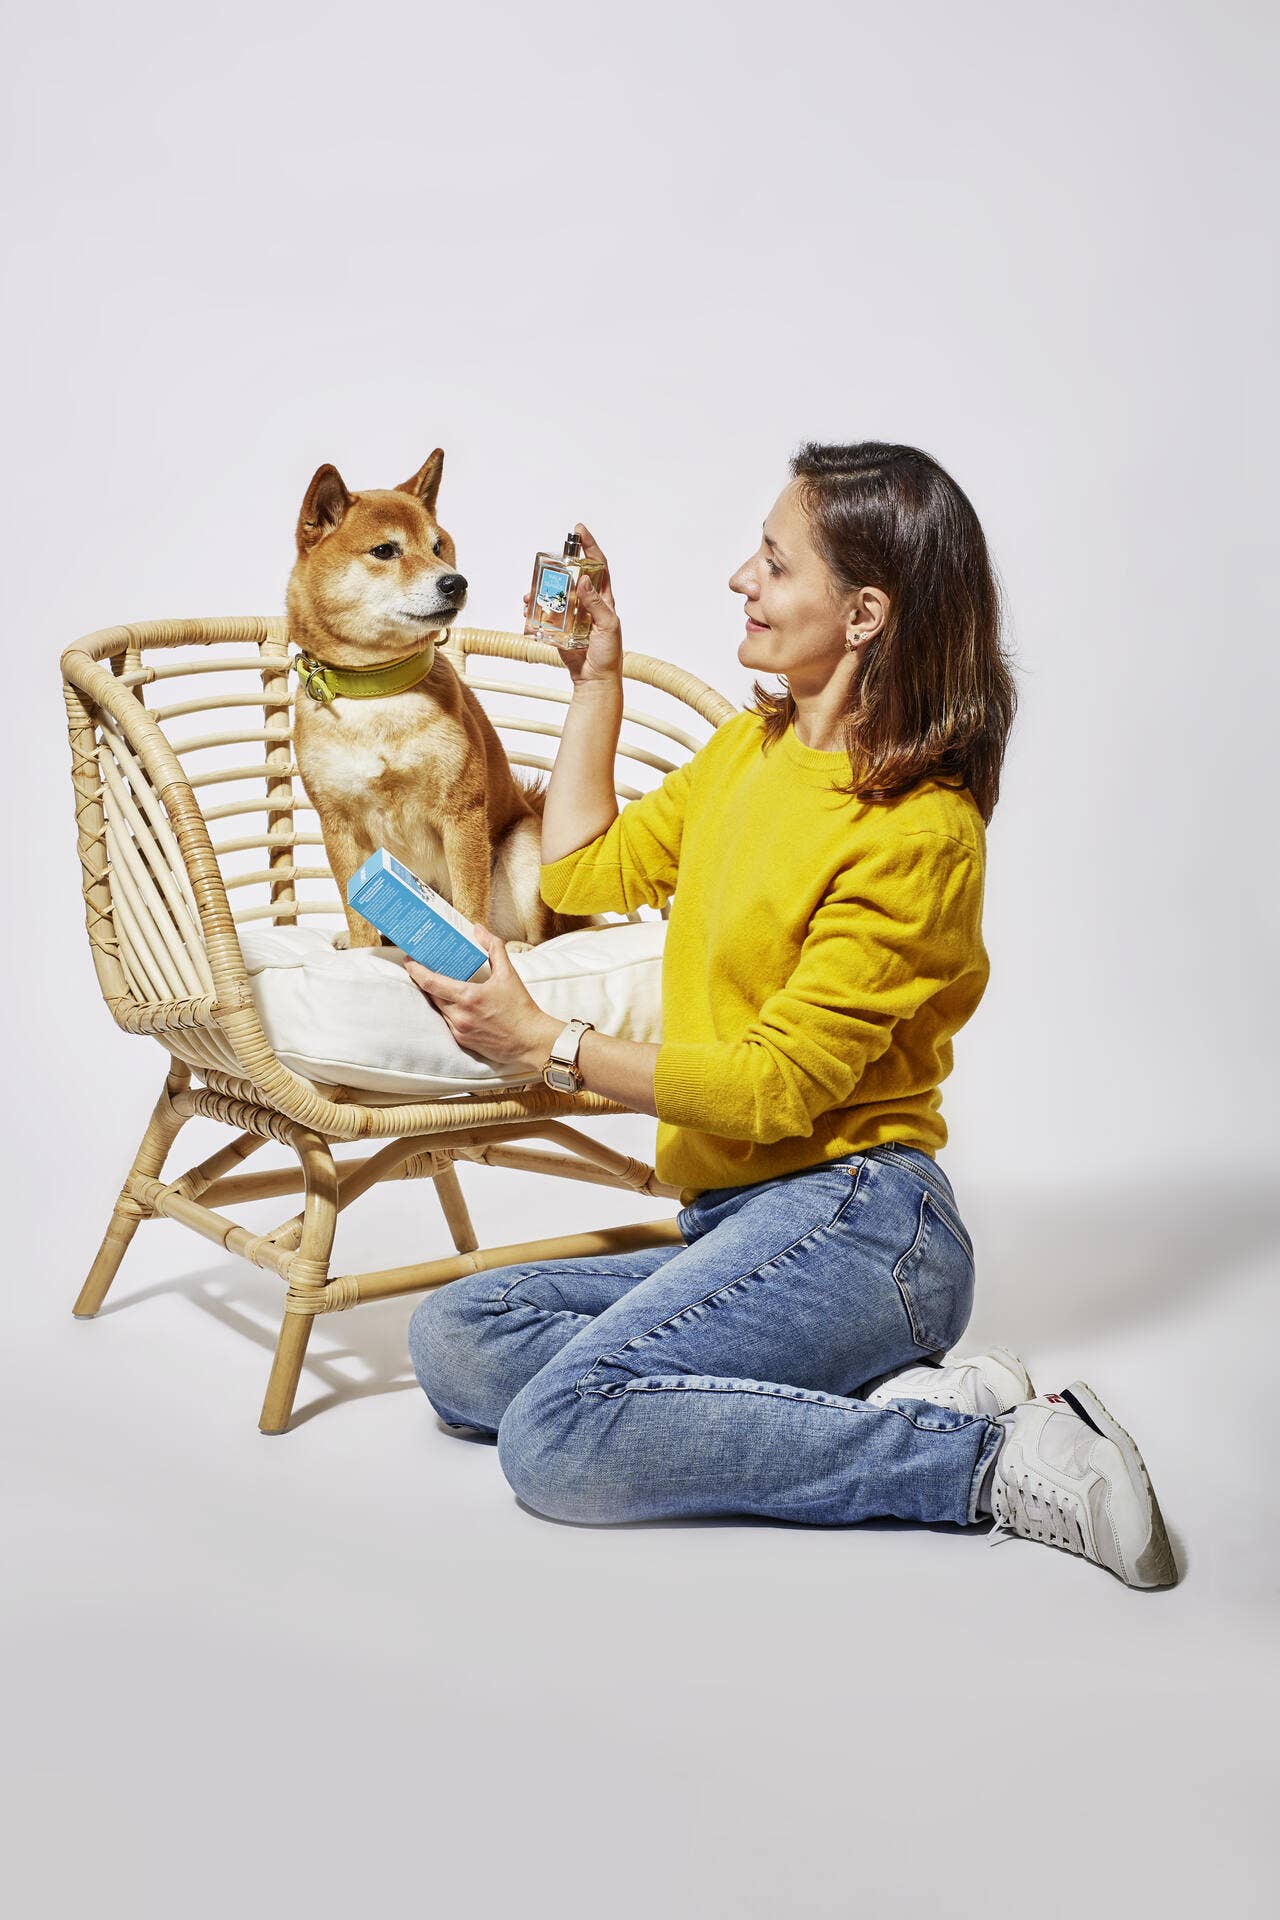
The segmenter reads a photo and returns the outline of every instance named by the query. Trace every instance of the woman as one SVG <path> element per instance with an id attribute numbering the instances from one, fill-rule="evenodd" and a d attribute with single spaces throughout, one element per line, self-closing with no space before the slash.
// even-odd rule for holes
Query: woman
<path id="1" fill-rule="evenodd" d="M 1177 1579 L 1162 1519 L 1137 1447 L 1085 1383 L 1037 1395 L 1019 1358 L 1003 1349 L 942 1364 L 971 1317 L 973 1248 L 938 1152 L 948 1135 L 938 1108 L 956 1033 L 978 1006 L 990 971 L 981 932 L 986 836 L 1017 698 L 1000 641 L 999 592 L 972 504 L 934 459 L 908 446 L 803 446 L 752 555 L 728 582 L 747 602 L 742 664 L 785 679 L 785 694 L 764 691 L 654 790 L 617 812 L 613 770 L 622 714 L 621 631 L 607 569 L 589 596 L 593 631 L 585 653 L 561 649 L 575 684 L 547 796 L 542 835 L 542 897 L 569 913 L 621 912 L 671 899 L 663 968 L 663 1043 L 649 1046 L 586 1030 L 577 1059 L 586 1088 L 657 1117 L 656 1173 L 680 1188 L 682 1245 L 510 1266 L 462 1277 L 421 1300 L 409 1329 L 416 1377 L 443 1421 L 494 1432 L 502 1471 L 521 1498 L 546 1516 L 598 1522 L 742 1512 L 828 1525 L 880 1516 L 971 1524 L 994 1515 L 998 1531 L 1067 1548 L 1142 1588 Z M 563 1023 L 536 1007 L 496 936 L 481 928 L 492 977 L 468 986 L 405 962 L 465 1048 L 539 1072 Z M 605 558 L 580 523 L 585 551 Z"/>

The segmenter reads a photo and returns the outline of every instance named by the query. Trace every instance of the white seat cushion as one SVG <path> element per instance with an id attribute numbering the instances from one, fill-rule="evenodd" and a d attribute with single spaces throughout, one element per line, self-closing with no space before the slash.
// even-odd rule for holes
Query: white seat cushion
<path id="1" fill-rule="evenodd" d="M 398 947 L 339 951 L 332 946 L 333 928 L 244 926 L 238 934 L 260 1020 L 276 1055 L 292 1071 L 309 1080 L 412 1099 L 540 1083 L 540 1077 L 487 1060 L 458 1046 L 443 1016 L 410 979 Z M 578 928 L 509 957 L 540 1008 L 564 1020 L 587 1018 L 601 1031 L 625 1039 L 655 1043 L 661 1039 L 661 968 L 667 921 L 658 919 Z"/>

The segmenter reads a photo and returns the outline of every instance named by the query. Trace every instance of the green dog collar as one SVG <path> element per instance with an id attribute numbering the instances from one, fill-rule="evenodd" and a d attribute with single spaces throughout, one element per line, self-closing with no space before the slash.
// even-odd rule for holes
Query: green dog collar
<path id="1" fill-rule="evenodd" d="M 331 702 L 336 696 L 364 698 L 397 693 L 417 683 L 431 671 L 435 656 L 434 640 L 423 650 L 387 665 L 365 668 L 341 668 L 301 651 L 293 656 L 291 664 L 298 672 L 300 683 L 312 698 L 323 703 Z"/>

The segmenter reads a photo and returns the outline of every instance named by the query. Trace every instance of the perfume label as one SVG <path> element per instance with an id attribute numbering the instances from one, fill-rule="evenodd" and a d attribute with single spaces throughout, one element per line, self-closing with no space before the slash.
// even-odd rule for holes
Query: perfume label
<path id="1" fill-rule="evenodd" d="M 541 571 L 536 597 L 536 610 L 542 624 L 551 627 L 563 628 L 566 623 L 569 597 L 572 581 L 570 573 L 562 567 L 553 567 L 544 565 Z"/>
<path id="2" fill-rule="evenodd" d="M 474 926 L 445 898 L 383 848 L 379 849 L 351 878 L 346 891 L 349 904 L 413 959 L 430 969 L 460 980 L 470 979 L 487 963 L 487 955 L 474 937 Z"/>

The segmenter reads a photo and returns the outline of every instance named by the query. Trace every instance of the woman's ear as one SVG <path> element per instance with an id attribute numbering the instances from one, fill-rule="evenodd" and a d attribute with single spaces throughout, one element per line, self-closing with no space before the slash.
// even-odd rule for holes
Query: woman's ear
<path id="1" fill-rule="evenodd" d="M 887 595 L 874 586 L 859 589 L 846 613 L 845 640 L 852 646 L 880 637 L 887 625 L 890 603 Z"/>

